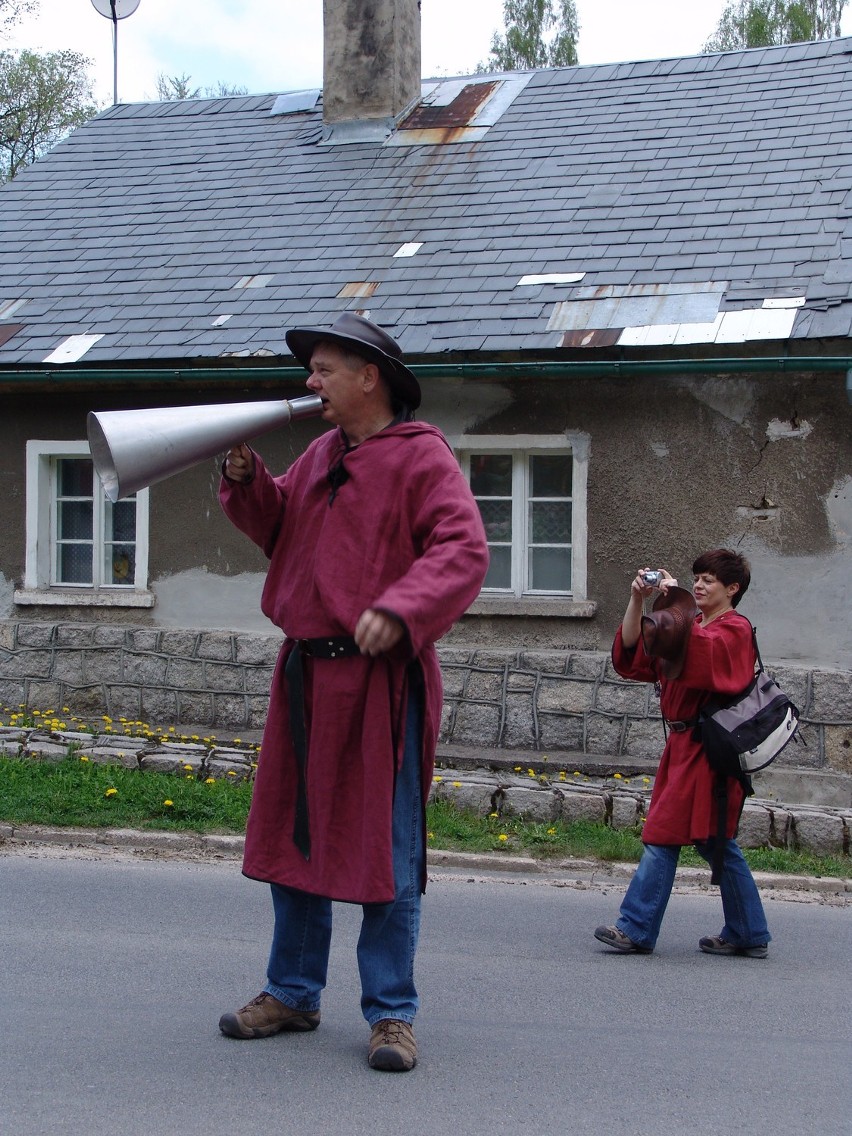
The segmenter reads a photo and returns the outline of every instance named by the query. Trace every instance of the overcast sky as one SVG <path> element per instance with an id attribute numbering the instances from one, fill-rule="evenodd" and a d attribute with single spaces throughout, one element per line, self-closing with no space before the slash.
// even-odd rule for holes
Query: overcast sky
<path id="1" fill-rule="evenodd" d="M 156 97 L 157 75 L 189 75 L 193 86 L 238 85 L 253 93 L 320 87 L 322 82 L 322 0 L 138 0 L 136 11 L 118 23 L 119 100 L 136 101 Z M 578 49 L 581 64 L 696 54 L 715 28 L 726 0 L 576 0 L 581 27 Z M 503 0 L 422 0 L 423 76 L 467 74 L 487 57 L 492 33 L 502 25 Z M 93 59 L 97 95 L 102 102 L 111 103 L 113 91 L 112 21 L 99 14 L 91 0 L 40 0 L 40 14 L 19 27 L 9 45 L 45 51 L 71 48 Z M 844 17 L 844 32 L 852 35 L 852 11 Z M 119 0 L 119 5 L 133 6 L 133 0 Z M 99 6 L 109 8 L 109 0 L 98 0 Z"/>

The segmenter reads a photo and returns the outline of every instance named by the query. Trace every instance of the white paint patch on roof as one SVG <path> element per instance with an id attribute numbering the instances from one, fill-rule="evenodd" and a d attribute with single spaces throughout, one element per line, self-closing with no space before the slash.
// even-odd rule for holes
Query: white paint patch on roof
<path id="1" fill-rule="evenodd" d="M 516 287 L 521 286 L 530 286 L 546 284 L 567 284 L 579 282 L 586 276 L 585 272 L 571 272 L 567 273 L 556 273 L 536 275 L 526 275 L 521 277 L 517 282 Z"/>
<path id="2" fill-rule="evenodd" d="M 765 309 L 777 309 L 798 308 L 803 306 L 805 302 L 805 296 L 797 296 L 793 297 L 776 297 L 764 299 L 762 306 Z"/>
<path id="3" fill-rule="evenodd" d="M 71 336 L 62 341 L 49 355 L 44 358 L 43 363 L 64 363 L 75 362 L 87 353 L 93 345 L 103 338 L 103 334 L 81 334 Z"/>
<path id="4" fill-rule="evenodd" d="M 422 246 L 422 242 L 409 242 L 401 245 L 399 249 L 393 254 L 393 258 L 406 258 L 413 257 L 419 250 Z"/>
<path id="5" fill-rule="evenodd" d="M 17 299 L 4 302 L 0 302 L 0 319 L 8 319 L 29 301 L 25 299 Z"/>
<path id="6" fill-rule="evenodd" d="M 234 285 L 234 289 L 253 288 L 262 288 L 267 286 L 273 278 L 273 274 L 258 274 L 260 275 L 244 276 Z"/>

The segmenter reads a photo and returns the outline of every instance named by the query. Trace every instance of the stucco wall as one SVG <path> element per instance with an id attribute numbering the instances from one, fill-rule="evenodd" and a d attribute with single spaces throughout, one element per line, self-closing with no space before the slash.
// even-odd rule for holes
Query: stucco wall
<path id="1" fill-rule="evenodd" d="M 641 564 L 661 565 L 687 581 L 692 560 L 703 549 L 726 545 L 747 553 L 753 565 L 753 585 L 740 608 L 758 627 L 763 655 L 781 661 L 852 671 L 852 412 L 840 373 L 812 375 L 684 376 L 649 380 L 613 377 L 503 384 L 449 381 L 424 383 L 424 415 L 451 435 L 582 432 L 590 438 L 588 509 L 588 597 L 595 606 L 592 618 L 555 618 L 528 608 L 522 617 L 491 614 L 464 619 L 447 638 L 449 646 L 606 651 L 622 614 L 634 569 Z M 151 588 L 157 600 L 151 612 L 29 608 L 15 606 L 11 595 L 22 577 L 24 553 L 24 455 L 26 438 L 83 438 L 86 409 L 140 405 L 139 401 L 90 394 L 44 401 L 6 396 L 0 434 L 7 489 L 0 503 L 0 619 L 66 622 L 96 619 L 98 623 L 180 630 L 272 631 L 257 609 L 266 561 L 221 515 L 216 499 L 217 463 L 212 460 L 151 489 Z M 259 440 L 256 446 L 274 471 L 282 470 L 323 426 L 314 419 Z M 182 391 L 183 403 L 215 401 L 209 394 Z M 147 405 L 171 404 L 180 400 L 156 393 L 147 397 Z M 273 397 L 268 391 L 238 391 L 232 398 Z"/>

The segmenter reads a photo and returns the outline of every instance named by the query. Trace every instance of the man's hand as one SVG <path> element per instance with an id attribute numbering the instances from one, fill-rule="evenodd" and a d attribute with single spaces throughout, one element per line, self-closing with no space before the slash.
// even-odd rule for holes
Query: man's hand
<path id="1" fill-rule="evenodd" d="M 225 461 L 224 475 L 231 481 L 242 484 L 251 481 L 254 475 L 254 459 L 251 449 L 245 444 L 241 444 L 228 451 Z"/>
<path id="2" fill-rule="evenodd" d="M 373 656 L 386 652 L 396 645 L 403 637 L 404 629 L 402 622 L 387 613 L 367 608 L 361 615 L 355 628 L 354 639 L 362 654 Z"/>

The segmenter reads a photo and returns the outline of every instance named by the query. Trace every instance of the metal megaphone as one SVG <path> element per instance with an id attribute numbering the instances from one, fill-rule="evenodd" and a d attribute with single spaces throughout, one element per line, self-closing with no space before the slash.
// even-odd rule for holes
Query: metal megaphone
<path id="1" fill-rule="evenodd" d="M 87 423 L 89 445 L 94 465 L 109 501 L 114 502 L 227 450 L 237 443 L 265 434 L 291 421 L 321 414 L 323 404 L 320 396 L 311 395 L 289 400 L 89 413 Z"/>

